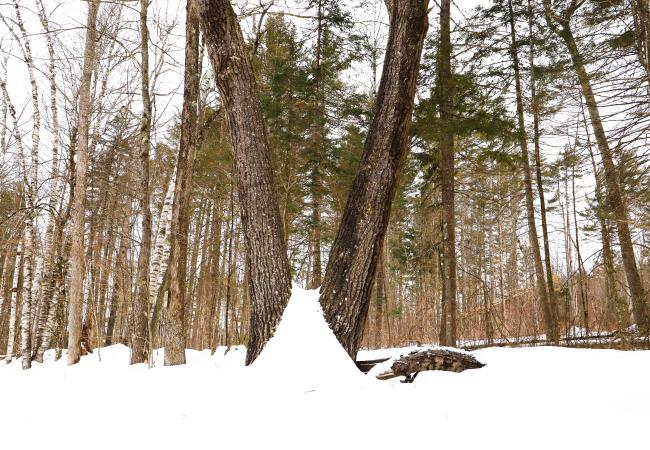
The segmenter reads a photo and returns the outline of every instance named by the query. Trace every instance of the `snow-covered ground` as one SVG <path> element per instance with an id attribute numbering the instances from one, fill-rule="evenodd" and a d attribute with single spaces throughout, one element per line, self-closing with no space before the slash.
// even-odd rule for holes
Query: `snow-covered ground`
<path id="1" fill-rule="evenodd" d="M 48 351 L 46 362 L 22 372 L 19 362 L 0 367 L 0 449 L 224 449 L 406 449 L 410 448 L 497 449 L 602 449 L 647 448 L 650 419 L 650 351 L 630 352 L 543 347 L 531 348 L 491 348 L 472 352 L 486 367 L 461 373 L 424 372 L 411 384 L 401 384 L 398 380 L 380 381 L 357 371 L 324 322 L 315 292 L 296 290 L 276 334 L 253 366 L 244 368 L 245 348 L 220 349 L 214 354 L 188 350 L 186 366 L 162 367 L 162 351 L 157 354 L 157 367 L 129 366 L 129 349 L 116 344 L 82 358 L 78 366 L 66 367 L 64 358 L 55 362 Z M 368 359 L 404 352 L 404 348 L 364 352 L 359 358 Z"/>

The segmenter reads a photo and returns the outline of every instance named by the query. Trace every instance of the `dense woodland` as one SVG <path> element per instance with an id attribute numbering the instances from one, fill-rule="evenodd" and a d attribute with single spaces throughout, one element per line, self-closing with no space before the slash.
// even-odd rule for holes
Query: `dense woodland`
<path id="1" fill-rule="evenodd" d="M 122 342 L 132 348 L 132 362 L 146 362 L 155 348 L 166 347 L 166 364 L 184 363 L 184 348 L 213 349 L 220 345 L 248 344 L 250 363 L 271 336 L 289 296 L 291 282 L 321 290 L 321 304 L 334 333 L 352 357 L 358 348 L 433 343 L 454 346 L 510 341 L 533 335 L 556 343 L 579 332 L 615 333 L 626 340 L 649 333 L 650 245 L 650 121 L 650 7 L 647 0 L 486 0 L 475 5 L 447 0 L 278 1 L 187 0 L 169 15 L 167 2 L 133 1 L 11 0 L 0 5 L 0 353 L 7 362 L 21 355 L 24 369 L 50 349 L 68 349 L 69 364 L 91 349 Z M 77 24 L 60 11 L 72 5 L 80 11 Z"/>

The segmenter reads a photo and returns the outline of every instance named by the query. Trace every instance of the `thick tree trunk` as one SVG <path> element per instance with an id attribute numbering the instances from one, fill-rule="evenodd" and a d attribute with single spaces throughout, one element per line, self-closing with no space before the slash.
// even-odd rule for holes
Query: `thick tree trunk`
<path id="1" fill-rule="evenodd" d="M 568 50 L 582 90 L 604 169 L 604 173 L 607 203 L 615 218 L 623 262 L 629 289 L 632 298 L 633 314 L 639 330 L 642 334 L 650 333 L 650 319 L 648 315 L 646 295 L 636 262 L 629 224 L 629 215 L 619 180 L 619 176 L 604 128 L 592 86 L 590 76 L 586 69 L 583 57 L 579 49 L 570 25 L 570 15 L 559 17 L 551 11 L 550 0 L 545 0 L 544 4 L 548 20 L 558 24 L 553 28 L 563 40 Z"/>
<path id="2" fill-rule="evenodd" d="M 258 355 L 267 341 L 273 334 L 290 296 L 290 273 L 281 219 L 274 182 L 267 136 L 263 120 L 255 78 L 237 19 L 229 0 L 198 0 L 202 28 L 210 57 L 216 76 L 216 82 L 226 113 L 226 121 L 234 154 L 236 176 L 238 184 L 238 196 L 246 245 L 246 260 L 250 297 L 250 332 L 246 362 L 250 364 Z"/>
<path id="3" fill-rule="evenodd" d="M 184 92 L 180 143 L 178 156 L 171 228 L 172 239 L 169 269 L 170 279 L 169 298 L 167 309 L 167 332 L 165 346 L 165 365 L 185 364 L 186 332 L 185 326 L 186 288 L 187 257 L 193 168 L 196 142 L 198 115 L 197 107 L 199 98 L 199 21 L 194 0 L 188 0 L 186 11 L 186 36 L 184 82 Z"/>
<path id="4" fill-rule="evenodd" d="M 143 109 L 140 127 L 140 162 L 141 166 L 140 179 L 140 207 L 142 214 L 142 239 L 137 269 L 136 282 L 136 289 L 134 301 L 134 322 L 131 340 L 132 349 L 131 358 L 131 364 L 141 363 L 147 360 L 149 348 L 148 335 L 149 303 L 149 267 L 151 256 L 152 222 L 150 207 L 150 196 L 149 179 L 150 175 L 149 164 L 150 138 L 152 108 L 149 83 L 149 68 L 148 45 L 149 35 L 147 21 L 149 0 L 140 0 L 140 35 L 141 71 L 141 90 L 143 102 Z"/>
<path id="5" fill-rule="evenodd" d="M 512 1 L 508 0 L 511 41 L 511 51 L 513 62 L 513 68 L 515 80 L 519 144 L 522 153 L 526 207 L 528 224 L 528 235 L 533 256 L 537 287 L 544 317 L 545 328 L 548 339 L 556 343 L 559 343 L 559 334 L 557 304 L 552 304 L 548 296 L 535 221 L 535 215 L 531 173 L 529 159 L 527 134 L 525 128 L 523 98 L 518 54 L 516 46 L 516 34 Z"/>
<path id="6" fill-rule="evenodd" d="M 79 92 L 78 127 L 76 149 L 77 160 L 76 165 L 74 194 L 72 210 L 72 232 L 70 299 L 68 322 L 68 365 L 76 364 L 79 360 L 81 355 L 81 341 L 83 314 L 85 268 L 84 241 L 86 174 L 88 167 L 89 152 L 88 147 L 89 130 L 91 111 L 91 82 L 95 66 L 96 38 L 96 24 L 100 0 L 90 0 L 88 7 L 87 29 L 82 76 Z"/>
<path id="7" fill-rule="evenodd" d="M 444 263 L 443 267 L 444 271 L 442 279 L 445 286 L 443 290 L 445 298 L 443 300 L 446 312 L 443 317 L 446 322 L 446 331 L 442 345 L 455 346 L 457 338 L 457 327 L 456 312 L 457 308 L 456 293 L 456 279 L 455 196 L 454 192 L 455 178 L 453 119 L 453 78 L 451 66 L 451 37 L 450 18 L 451 0 L 442 0 L 440 16 L 440 36 L 438 62 L 438 93 L 441 127 L 439 141 L 443 229 L 442 242 Z"/>
<path id="8" fill-rule="evenodd" d="M 397 181 L 403 165 L 408 146 L 408 128 L 410 123 L 419 65 L 423 42 L 428 26 L 428 0 L 405 0 L 397 2 L 388 2 L 390 21 L 390 29 L 386 54 L 377 100 L 376 113 L 369 129 L 359 170 L 354 180 L 338 232 L 332 247 L 321 292 L 321 300 L 327 321 L 338 339 L 351 357 L 355 358 L 367 316 L 377 262 L 390 216 L 391 205 L 397 188 Z"/>

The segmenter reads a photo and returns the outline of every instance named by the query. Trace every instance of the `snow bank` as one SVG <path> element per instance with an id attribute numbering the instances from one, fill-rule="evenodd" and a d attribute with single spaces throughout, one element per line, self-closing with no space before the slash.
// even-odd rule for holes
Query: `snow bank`
<path id="1" fill-rule="evenodd" d="M 336 338 L 326 321 L 320 304 L 318 290 L 304 290 L 294 285 L 290 299 L 275 333 L 251 367 L 255 377 L 275 384 L 288 385 L 298 390 L 303 389 L 307 390 L 327 386 L 339 386 L 343 384 L 358 384 L 368 380 L 358 369 Z"/>
<path id="2" fill-rule="evenodd" d="M 459 373 L 423 371 L 412 385 L 395 380 L 381 382 L 360 374 L 333 337 L 322 316 L 315 292 L 295 290 L 275 336 L 252 367 L 244 367 L 244 347 L 219 348 L 214 355 L 209 351 L 187 351 L 187 365 L 162 368 L 163 351 L 156 352 L 156 367 L 148 370 L 145 365 L 129 366 L 129 348 L 117 344 L 82 357 L 80 364 L 67 368 L 64 359 L 54 362 L 52 351 L 47 353 L 45 362 L 28 371 L 20 371 L 20 362 L 0 366 L 0 449 L 106 450 L 142 448 L 160 450 L 194 448 L 275 449 L 409 449 L 432 448 L 521 450 L 647 448 L 647 426 L 650 421 L 650 351 L 583 350 L 552 347 L 518 348 L 488 348 L 471 353 L 488 366 Z M 395 356 L 410 349 L 389 349 L 361 352 L 360 359 Z"/>

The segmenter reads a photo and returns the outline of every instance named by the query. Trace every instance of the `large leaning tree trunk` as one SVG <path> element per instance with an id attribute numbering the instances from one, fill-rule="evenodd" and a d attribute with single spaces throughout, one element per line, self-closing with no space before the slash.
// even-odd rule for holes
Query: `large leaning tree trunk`
<path id="1" fill-rule="evenodd" d="M 562 38 L 569 53 L 579 82 L 589 115 L 597 146 L 599 150 L 604 170 L 604 182 L 607 204 L 614 217 L 620 245 L 623 264 L 632 300 L 633 314 L 639 330 L 643 334 L 650 333 L 650 317 L 647 310 L 646 295 L 636 262 L 629 224 L 629 212 L 620 184 L 618 170 L 614 162 L 614 157 L 607 138 L 596 99 L 591 82 L 591 77 L 587 70 L 583 56 L 576 41 L 571 24 L 571 19 L 583 2 L 576 0 L 572 0 L 569 6 L 563 12 L 559 13 L 554 10 L 550 0 L 543 1 L 547 21 L 555 33 Z"/>
<path id="2" fill-rule="evenodd" d="M 424 39 L 428 26 L 428 0 L 394 0 L 386 2 L 389 11 L 390 27 L 387 49 L 376 104 L 376 112 L 366 138 L 359 170 L 354 180 L 337 235 L 332 246 L 321 291 L 321 301 L 327 321 L 340 342 L 354 360 L 356 355 L 368 313 L 371 290 L 382 245 L 388 224 L 392 203 L 408 147 L 408 130 L 411 120 L 417 78 Z"/>
<path id="3" fill-rule="evenodd" d="M 91 82 L 95 67 L 96 37 L 97 33 L 96 24 L 100 0 L 90 0 L 88 8 L 87 29 L 81 82 L 79 92 L 78 125 L 76 149 L 77 156 L 72 211 L 71 217 L 72 221 L 71 275 L 70 284 L 70 302 L 68 320 L 68 365 L 76 364 L 79 360 L 81 355 L 81 340 L 83 317 L 83 311 L 85 264 L 84 232 L 86 179 L 88 164 L 88 145 L 91 105 Z"/>
<path id="4" fill-rule="evenodd" d="M 542 307 L 547 338 L 555 343 L 559 342 L 558 310 L 557 305 L 550 302 L 544 272 L 536 225 L 531 172 L 528 145 L 528 136 L 525 128 L 523 94 L 517 45 L 517 41 L 512 0 L 508 0 L 510 34 L 511 40 L 510 46 L 514 75 L 516 95 L 517 125 L 517 135 L 522 157 L 528 230 L 528 235 L 533 256 L 537 288 Z"/>
<path id="5" fill-rule="evenodd" d="M 250 331 L 246 363 L 253 362 L 275 330 L 290 296 L 290 272 L 282 223 L 273 176 L 269 146 L 261 109 L 256 82 L 237 17 L 229 0 L 197 0 L 202 29 L 210 58 L 216 75 L 216 82 L 226 114 L 226 122 L 233 151 L 239 201 L 246 246 L 246 262 L 250 301 Z"/>
<path id="6" fill-rule="evenodd" d="M 188 247 L 187 238 L 189 231 L 192 176 L 197 132 L 199 88 L 200 75 L 199 70 L 199 24 L 195 1 L 188 0 L 186 12 L 186 35 L 183 103 L 180 140 L 176 171 L 176 181 L 172 208 L 171 231 L 171 254 L 168 268 L 170 276 L 169 298 L 167 306 L 167 333 L 165 345 L 165 365 L 185 364 L 186 333 L 185 326 L 186 284 L 187 259 Z"/>
<path id="7" fill-rule="evenodd" d="M 442 0 L 440 11 L 440 33 L 437 66 L 437 94 L 439 105 L 440 126 L 439 147 L 439 154 L 442 196 L 443 248 L 443 273 L 442 282 L 444 283 L 442 304 L 443 308 L 441 321 L 445 321 L 440 330 L 440 341 L 441 345 L 455 346 L 457 338 L 457 307 L 456 294 L 457 290 L 456 232 L 454 187 L 455 181 L 454 140 L 453 125 L 453 77 L 451 65 L 451 0 Z"/>
<path id="8" fill-rule="evenodd" d="M 149 267 L 151 255 L 152 225 L 152 220 L 150 208 L 150 191 L 149 182 L 150 172 L 149 165 L 150 135 L 152 115 L 152 106 L 149 88 L 149 69 L 148 46 L 149 35 L 147 21 L 149 0 L 140 0 L 140 24 L 141 78 L 141 88 L 143 108 L 140 126 L 140 200 L 140 205 L 142 216 L 142 239 L 140 252 L 138 260 L 133 315 L 134 323 L 131 340 L 132 351 L 131 356 L 131 364 L 146 362 L 149 347 L 148 342 L 149 294 Z"/>

